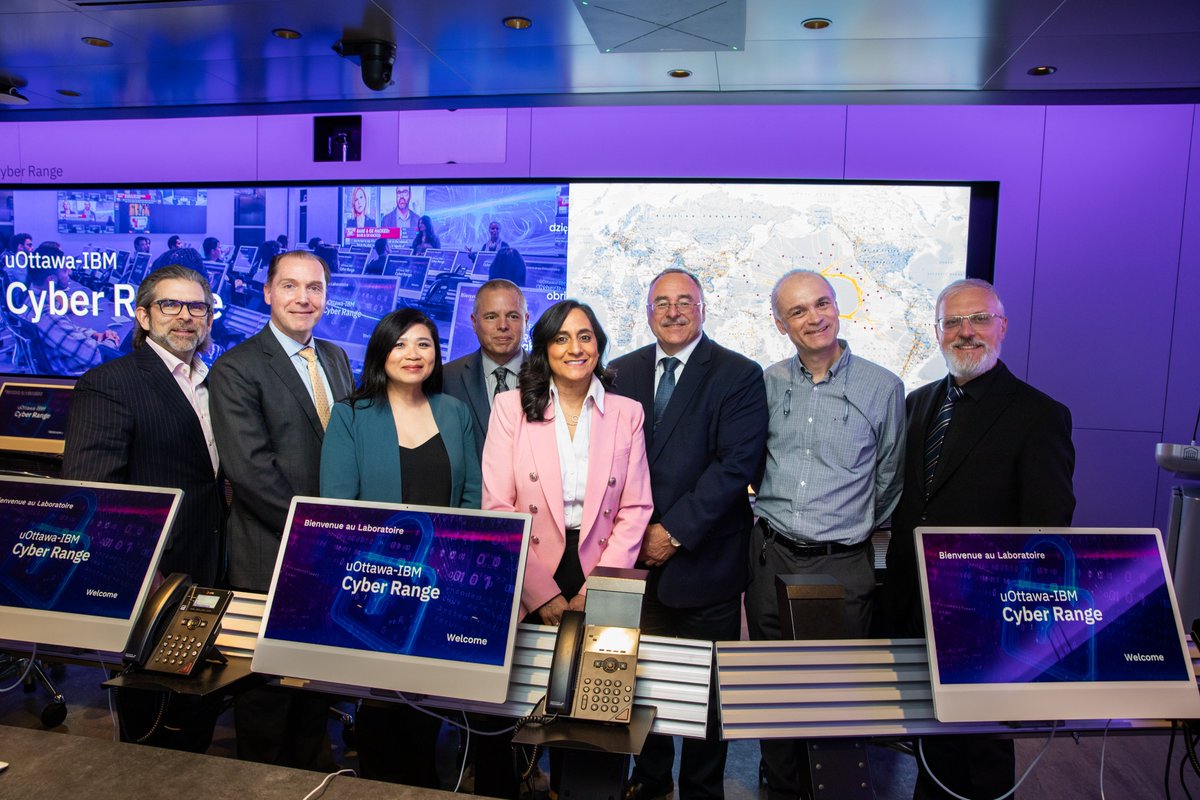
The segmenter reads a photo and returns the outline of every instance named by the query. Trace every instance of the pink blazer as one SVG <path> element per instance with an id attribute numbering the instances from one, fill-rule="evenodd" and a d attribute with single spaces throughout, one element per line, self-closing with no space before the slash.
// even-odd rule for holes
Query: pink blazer
<path id="1" fill-rule="evenodd" d="M 560 593 L 553 576 L 565 550 L 562 480 L 551 404 L 544 421 L 528 422 L 520 406 L 520 391 L 503 392 L 495 399 L 483 453 L 483 509 L 525 512 L 532 515 L 530 547 L 522 590 L 522 611 L 525 615 L 541 606 Z M 606 392 L 604 398 L 605 413 L 593 412 L 589 443 L 588 472 L 578 553 L 584 575 L 589 575 L 596 566 L 634 567 L 653 507 L 643 430 L 644 411 L 638 402 Z"/>

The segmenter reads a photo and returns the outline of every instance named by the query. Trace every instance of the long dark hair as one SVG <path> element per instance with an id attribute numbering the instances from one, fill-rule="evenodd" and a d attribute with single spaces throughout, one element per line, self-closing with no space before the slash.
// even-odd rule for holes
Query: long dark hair
<path id="1" fill-rule="evenodd" d="M 353 408 L 362 400 L 368 405 L 385 400 L 388 380 L 385 369 L 386 362 L 397 340 L 414 325 L 423 325 L 428 328 L 434 341 L 434 365 L 431 373 L 422 384 L 422 390 L 426 396 L 441 392 L 443 379 L 443 368 L 437 327 L 431 319 L 419 311 L 407 307 L 393 311 L 382 318 L 374 330 L 367 345 L 361 379 L 358 387 L 346 400 Z"/>
<path id="2" fill-rule="evenodd" d="M 434 225 L 432 219 L 427 215 L 419 216 L 419 221 L 424 225 L 424 229 L 418 235 L 423 243 L 434 249 L 440 249 L 440 239 L 434 229 Z"/>
<path id="3" fill-rule="evenodd" d="M 548 355 L 548 348 L 565 323 L 567 316 L 575 309 L 581 310 L 588 319 L 596 340 L 598 357 L 593 373 L 608 390 L 612 384 L 612 374 L 602 363 L 607 344 L 607 336 L 590 306 L 572 299 L 567 299 L 559 302 L 546 309 L 534 325 L 531 332 L 531 352 L 522 365 L 518 380 L 522 408 L 528 421 L 541 421 L 545 419 L 544 412 L 550 401 L 550 384 L 552 375 Z"/>

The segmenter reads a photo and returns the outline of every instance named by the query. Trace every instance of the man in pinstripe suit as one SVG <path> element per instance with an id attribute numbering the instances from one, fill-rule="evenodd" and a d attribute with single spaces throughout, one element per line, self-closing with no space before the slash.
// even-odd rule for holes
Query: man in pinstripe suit
<path id="1" fill-rule="evenodd" d="M 213 297 L 206 277 L 182 266 L 167 266 L 149 274 L 139 287 L 135 301 L 136 328 L 131 353 L 87 371 L 75 385 L 64 456 L 63 477 L 74 479 L 179 488 L 185 493 L 159 567 L 161 573 L 185 572 L 202 585 L 211 585 L 218 579 L 225 505 L 218 481 L 219 463 L 208 410 L 207 367 L 197 355 L 207 347 L 213 318 Z"/>
<path id="2" fill-rule="evenodd" d="M 207 368 L 198 355 L 208 344 L 213 315 L 213 297 L 207 279 L 190 269 L 172 264 L 149 274 L 141 283 L 136 296 L 134 350 L 127 355 L 89 370 L 76 383 L 68 427 L 63 467 L 64 478 L 178 488 L 185 492 L 159 566 L 160 573 L 184 572 L 201 584 L 211 585 L 219 578 L 225 503 L 219 484 L 219 463 L 208 410 Z M 171 694 L 166 701 L 160 692 L 123 689 L 117 697 L 122 739 L 203 753 L 211 742 L 220 703 Z"/>

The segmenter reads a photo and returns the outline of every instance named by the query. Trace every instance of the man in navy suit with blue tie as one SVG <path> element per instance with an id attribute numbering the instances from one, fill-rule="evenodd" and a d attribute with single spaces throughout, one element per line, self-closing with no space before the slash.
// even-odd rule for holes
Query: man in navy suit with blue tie
<path id="1" fill-rule="evenodd" d="M 748 544 L 753 517 L 746 487 L 757 480 L 763 466 L 768 418 L 762 370 L 756 363 L 711 341 L 703 332 L 705 309 L 702 286 L 693 274 L 678 268 L 665 269 L 650 283 L 646 316 L 657 341 L 611 362 L 616 375 L 615 392 L 642 402 L 646 413 L 645 433 L 655 511 L 646 530 L 639 562 L 651 570 L 641 617 L 644 633 L 716 641 L 739 640 L 741 625 L 741 593 L 749 581 Z M 715 690 L 711 697 L 707 739 L 683 739 L 678 793 L 683 800 L 722 797 L 727 744 L 720 740 Z M 674 748 L 672 737 L 652 735 L 638 757 L 625 796 L 628 800 L 641 800 L 671 795 Z"/>

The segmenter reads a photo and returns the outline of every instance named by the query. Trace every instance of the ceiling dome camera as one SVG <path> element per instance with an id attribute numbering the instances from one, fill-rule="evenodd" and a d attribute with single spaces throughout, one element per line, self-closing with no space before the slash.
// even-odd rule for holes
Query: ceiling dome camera
<path id="1" fill-rule="evenodd" d="M 382 91 L 392 84 L 392 72 L 397 50 L 395 43 L 382 40 L 369 39 L 371 40 L 341 40 L 333 45 L 333 49 L 341 56 L 356 61 L 360 64 L 363 83 L 371 90 Z"/>

